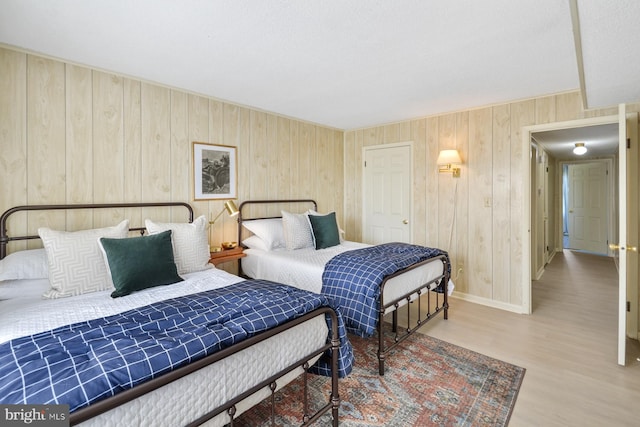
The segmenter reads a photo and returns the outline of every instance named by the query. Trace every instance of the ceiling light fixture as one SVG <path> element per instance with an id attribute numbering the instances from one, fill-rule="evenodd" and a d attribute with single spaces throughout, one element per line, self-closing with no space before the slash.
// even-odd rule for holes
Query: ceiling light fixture
<path id="1" fill-rule="evenodd" d="M 575 146 L 573 150 L 573 153 L 577 155 L 583 155 L 587 152 L 587 148 L 586 148 L 584 143 L 575 143 Z"/>

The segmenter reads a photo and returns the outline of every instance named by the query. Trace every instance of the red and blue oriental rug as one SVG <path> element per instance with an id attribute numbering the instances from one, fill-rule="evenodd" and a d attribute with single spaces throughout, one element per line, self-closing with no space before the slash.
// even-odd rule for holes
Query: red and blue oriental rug
<path id="1" fill-rule="evenodd" d="M 340 426 L 348 427 L 391 426 L 507 426 L 526 369 L 421 334 L 417 334 L 405 341 L 387 357 L 385 375 L 381 378 L 377 372 L 377 340 L 373 338 L 366 339 L 350 336 L 357 362 L 352 373 L 348 378 L 340 380 L 339 391 L 341 400 L 340 411 Z M 300 377 L 276 393 L 276 426 L 290 426 L 302 424 L 300 399 L 304 390 Z M 270 425 L 271 408 L 266 401 L 241 416 L 234 425 L 247 426 Z M 322 402 L 329 393 L 330 383 L 329 378 L 310 375 L 310 402 Z M 331 425 L 330 416 L 326 415 L 315 424 L 320 426 Z M 323 396 L 318 395 L 318 390 L 322 390 Z"/>

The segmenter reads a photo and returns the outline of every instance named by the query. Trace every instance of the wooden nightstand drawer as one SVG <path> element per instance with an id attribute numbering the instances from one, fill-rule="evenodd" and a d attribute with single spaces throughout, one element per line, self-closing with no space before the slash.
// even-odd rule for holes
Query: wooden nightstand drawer
<path id="1" fill-rule="evenodd" d="M 234 261 L 246 256 L 243 252 L 243 247 L 237 247 L 233 249 L 224 250 L 217 252 L 210 252 L 210 263 L 216 265 L 231 261 Z"/>

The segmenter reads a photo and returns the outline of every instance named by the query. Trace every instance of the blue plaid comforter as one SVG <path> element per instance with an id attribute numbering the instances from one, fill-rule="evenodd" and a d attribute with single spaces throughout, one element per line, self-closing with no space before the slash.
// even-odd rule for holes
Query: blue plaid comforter
<path id="1" fill-rule="evenodd" d="M 14 339 L 0 345 L 0 404 L 68 404 L 73 411 L 132 387 L 241 341 L 320 307 L 330 305 L 326 297 L 291 287 L 262 280 L 240 282 L 228 287 L 170 299 L 115 315 L 66 326 L 30 336 Z M 340 342 L 340 376 L 347 376 L 352 369 L 353 355 L 342 319 L 338 314 Z M 330 373 L 330 357 L 326 353 L 316 365 L 314 371 L 325 375 Z"/>
<path id="2" fill-rule="evenodd" d="M 323 284 L 322 293 L 330 298 L 340 309 L 349 332 L 365 337 L 371 336 L 375 332 L 378 322 L 380 286 L 385 277 L 411 265 L 439 255 L 444 255 L 448 258 L 447 252 L 439 249 L 401 243 L 389 243 L 348 251 L 335 256 L 326 264 L 322 279 Z M 441 282 L 438 292 L 445 288 Z M 447 262 L 448 270 L 451 266 Z"/>

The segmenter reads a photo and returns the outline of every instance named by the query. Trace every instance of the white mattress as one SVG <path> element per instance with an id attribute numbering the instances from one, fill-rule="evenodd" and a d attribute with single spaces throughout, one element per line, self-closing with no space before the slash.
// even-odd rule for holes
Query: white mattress
<path id="1" fill-rule="evenodd" d="M 82 424 L 90 426 L 118 425 L 131 426 L 183 425 L 224 403 L 324 345 L 328 332 L 324 314 L 174 382 L 105 413 Z M 108 291 L 52 300 L 44 300 L 33 296 L 0 301 L 0 342 L 17 337 L 44 331 L 70 323 L 102 317 L 169 298 L 230 285 L 244 280 L 216 268 L 183 276 L 186 281 L 171 285 L 152 288 L 119 298 L 111 298 Z M 270 393 L 267 389 L 237 405 L 238 414 L 260 401 Z M 223 426 L 229 421 L 225 413 L 207 422 L 207 426 Z M 300 374 L 300 368 L 278 382 L 279 389 Z"/>
<path id="2" fill-rule="evenodd" d="M 246 257 L 241 259 L 242 272 L 249 277 L 270 280 L 283 283 L 316 293 L 321 293 L 322 285 L 322 276 L 326 263 L 335 256 L 346 251 L 371 246 L 366 244 L 348 241 L 343 241 L 340 245 L 318 250 L 311 248 L 288 250 L 283 249 L 268 251 L 256 249 L 245 249 Z M 443 274 L 443 263 L 436 261 L 424 265 L 392 279 L 386 283 L 383 294 L 384 303 L 391 301 L 414 290 L 420 289 L 421 285 Z M 385 309 L 385 313 L 393 311 L 393 306 Z M 434 289 L 438 283 L 430 284 L 429 289 Z M 452 283 L 449 283 L 449 292 L 453 291 Z M 405 299 L 398 304 L 401 306 L 407 303 Z M 415 299 L 418 295 L 413 295 L 411 300 Z"/>

